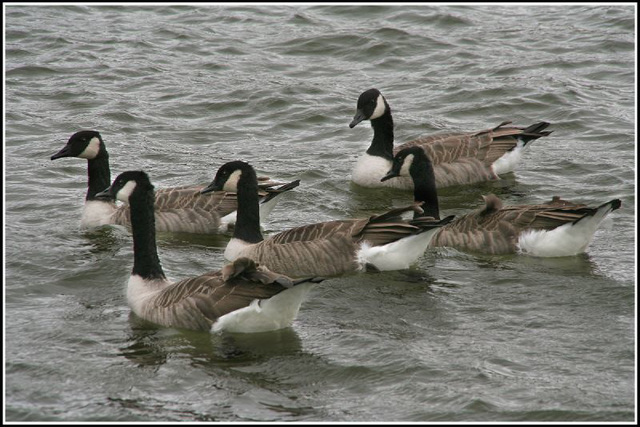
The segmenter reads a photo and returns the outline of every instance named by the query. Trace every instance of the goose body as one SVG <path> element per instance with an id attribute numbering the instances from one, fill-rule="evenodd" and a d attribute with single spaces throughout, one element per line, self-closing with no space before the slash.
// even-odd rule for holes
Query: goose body
<path id="1" fill-rule="evenodd" d="M 374 133 L 373 139 L 367 151 L 358 160 L 353 170 L 352 181 L 364 187 L 389 187 L 403 189 L 413 189 L 413 183 L 410 177 L 400 177 L 394 180 L 380 181 L 391 167 L 394 155 L 404 148 L 415 146 L 422 148 L 432 161 L 438 188 L 456 185 L 462 185 L 498 179 L 500 175 L 513 170 L 531 141 L 551 133 L 543 130 L 550 124 L 543 122 L 537 123 L 526 128 L 507 126 L 510 122 L 505 122 L 494 128 L 470 133 L 443 133 L 420 138 L 395 147 L 394 142 L 393 120 L 388 102 L 377 89 L 371 89 L 362 93 L 358 99 L 356 115 L 350 125 L 351 129 L 363 120 L 370 120 Z"/>
<path id="2" fill-rule="evenodd" d="M 202 185 L 190 185 L 156 190 L 155 196 L 156 231 L 179 232 L 205 234 L 214 234 L 227 231 L 235 222 L 235 212 L 237 208 L 237 199 L 235 193 L 225 192 L 203 195 L 199 192 L 206 186 Z M 101 135 L 94 131 L 81 131 L 72 135 L 65 147 L 51 157 L 52 160 L 64 157 L 75 157 L 88 159 L 88 188 L 81 218 L 81 227 L 90 228 L 110 224 L 116 224 L 130 228 L 129 208 L 126 204 L 118 206 L 114 200 L 97 199 L 95 195 L 110 185 L 110 175 L 109 156 Z M 299 180 L 283 185 L 263 179 L 260 188 L 261 203 L 260 207 L 262 220 L 266 219 L 279 199 L 278 195 L 298 186 Z"/>
<path id="3" fill-rule="evenodd" d="M 299 307 L 314 284 L 322 280 L 314 278 L 295 281 L 280 274 L 276 274 L 246 258 L 240 258 L 218 270 L 174 282 L 167 279 L 164 273 L 157 253 L 153 187 L 146 173 L 139 171 L 129 171 L 118 176 L 107 190 L 96 194 L 97 198 L 111 200 L 115 198 L 129 204 L 134 248 L 134 263 L 127 287 L 127 301 L 133 312 L 141 318 L 163 326 L 204 331 L 259 332 L 289 327 L 298 313 Z"/>
<path id="4" fill-rule="evenodd" d="M 462 251 L 475 252 L 490 254 L 524 254 L 543 257 L 571 256 L 585 251 L 602 220 L 612 211 L 621 207 L 621 201 L 617 198 L 593 208 L 554 197 L 551 201 L 542 204 L 505 206 L 496 195 L 484 196 L 485 205 L 471 212 L 457 218 L 439 230 L 430 243 L 430 247 L 452 247 Z M 439 219 L 439 208 L 432 163 L 424 151 L 417 147 L 411 147 L 400 151 L 395 157 L 393 165 L 385 180 L 400 176 L 406 176 L 414 181 L 414 202 L 421 203 L 422 213 Z"/>
<path id="5" fill-rule="evenodd" d="M 233 236 L 225 251 L 225 258 L 229 260 L 245 257 L 252 259 L 274 271 L 293 277 L 316 276 L 333 276 L 367 269 L 390 270 L 407 268 L 423 253 L 437 228 L 449 222 L 452 218 L 437 221 L 430 218 L 419 218 L 415 220 L 405 220 L 399 217 L 402 213 L 417 209 L 413 206 L 393 210 L 370 218 L 332 221 L 306 225 L 281 232 L 265 240 L 262 236 L 258 222 L 257 189 L 255 172 L 249 164 L 238 161 L 225 164 L 219 170 L 213 182 L 202 192 L 237 189 L 238 199 L 238 217 Z"/>

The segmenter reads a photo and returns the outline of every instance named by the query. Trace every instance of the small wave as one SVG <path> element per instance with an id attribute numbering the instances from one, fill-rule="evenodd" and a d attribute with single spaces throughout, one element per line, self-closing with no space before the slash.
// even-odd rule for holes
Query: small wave
<path id="1" fill-rule="evenodd" d="M 44 66 L 28 65 L 18 66 L 18 67 L 7 70 L 6 75 L 8 77 L 22 77 L 45 76 L 49 76 L 59 74 L 57 70 L 53 68 Z"/>
<path id="2" fill-rule="evenodd" d="M 448 13 L 444 13 L 435 8 L 429 8 L 435 13 L 429 14 L 418 14 L 407 12 L 401 12 L 390 16 L 389 22 L 403 22 L 407 24 L 416 24 L 432 26 L 439 28 L 444 28 L 449 29 L 453 27 L 471 26 L 475 23 L 469 18 L 466 18 L 456 14 Z"/>

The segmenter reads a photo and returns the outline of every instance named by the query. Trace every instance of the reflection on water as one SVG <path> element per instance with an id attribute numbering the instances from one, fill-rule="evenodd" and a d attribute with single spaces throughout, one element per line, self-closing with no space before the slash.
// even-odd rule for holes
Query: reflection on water
<path id="1" fill-rule="evenodd" d="M 142 366 L 154 366 L 166 363 L 168 355 L 167 351 L 159 344 L 157 334 L 159 327 L 152 327 L 152 325 L 133 325 L 136 320 L 142 322 L 145 321 L 132 314 L 130 317 L 130 323 L 132 323 L 132 332 L 127 338 L 127 346 L 120 348 L 120 354 L 137 365 Z M 137 318 L 134 320 L 131 318 Z"/>
<path id="2" fill-rule="evenodd" d="M 504 270 L 533 274 L 537 273 L 571 277 L 578 276 L 591 277 L 600 275 L 598 264 L 589 253 L 583 253 L 572 256 L 560 257 L 536 257 L 528 255 L 515 254 L 501 255 L 491 255 L 480 253 L 461 252 L 454 248 L 439 247 L 430 249 L 431 254 L 437 258 L 451 261 L 458 264 L 462 268 L 472 271 L 478 268 L 496 271 Z"/>
<path id="3" fill-rule="evenodd" d="M 582 253 L 574 256 L 558 257 L 544 257 L 518 256 L 518 261 L 523 271 L 540 272 L 545 272 L 549 274 L 556 274 L 560 276 L 581 276 L 588 277 L 601 276 L 597 264 L 588 253 Z"/>
<path id="4" fill-rule="evenodd" d="M 97 228 L 85 230 L 82 231 L 82 236 L 88 240 L 89 252 L 96 254 L 104 253 L 113 255 L 124 245 L 130 244 L 130 234 L 126 228 L 118 225 L 105 225 Z"/>
<path id="5" fill-rule="evenodd" d="M 213 234 L 209 235 L 199 234 L 177 233 L 157 233 L 157 240 L 163 247 L 178 248 L 195 248 L 199 247 L 208 248 L 217 248 L 224 249 L 232 235 L 232 231 L 224 234 Z"/>
<path id="6" fill-rule="evenodd" d="M 291 327 L 269 332 L 248 334 L 214 333 L 183 330 L 159 327 L 131 313 L 129 319 L 131 331 L 127 338 L 127 346 L 120 348 L 120 355 L 140 366 L 154 366 L 166 363 L 171 354 L 180 354 L 191 359 L 194 366 L 245 366 L 274 356 L 293 355 L 299 353 L 302 347 L 301 341 L 295 330 Z"/>
<path id="7" fill-rule="evenodd" d="M 90 251 L 93 253 L 99 253 L 103 251 L 112 251 L 123 244 L 131 244 L 131 233 L 126 227 L 118 225 L 106 225 L 91 229 L 81 230 L 81 234 L 90 241 L 91 245 Z M 183 247 L 190 248 L 196 246 L 225 248 L 232 233 L 216 234 L 208 235 L 204 234 L 177 233 L 159 232 L 155 235 L 157 240 L 163 246 L 179 248 Z"/>

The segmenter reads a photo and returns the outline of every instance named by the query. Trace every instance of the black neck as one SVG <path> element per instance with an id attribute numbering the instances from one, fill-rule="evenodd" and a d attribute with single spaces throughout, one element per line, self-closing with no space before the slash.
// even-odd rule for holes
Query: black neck
<path id="1" fill-rule="evenodd" d="M 371 125 L 374 131 L 373 141 L 367 151 L 367 154 L 382 157 L 391 161 L 393 160 L 393 146 L 394 140 L 393 121 L 391 113 L 388 107 L 383 115 L 375 119 L 371 120 Z"/>
<path id="2" fill-rule="evenodd" d="M 414 214 L 414 217 L 422 216 L 429 216 L 440 220 L 438 198 L 433 167 L 431 162 L 424 154 L 420 153 L 415 155 L 414 160 L 409 170 L 414 183 L 414 201 L 422 203 L 421 208 L 425 211 L 421 214 Z"/>
<path id="3" fill-rule="evenodd" d="M 111 183 L 109 161 L 108 153 L 102 149 L 100 153 L 96 158 L 88 160 L 88 190 L 86 196 L 86 200 L 94 200 L 96 194 L 104 190 L 109 187 Z"/>
<path id="4" fill-rule="evenodd" d="M 154 201 L 155 199 L 153 190 L 135 189 L 141 193 L 134 195 L 130 198 L 130 206 L 131 224 L 134 248 L 134 263 L 132 274 L 141 276 L 144 279 L 164 279 L 165 275 L 161 266 L 157 251 L 154 209 Z"/>
<path id="5" fill-rule="evenodd" d="M 263 237 L 260 230 L 259 200 L 257 178 L 255 172 L 251 167 L 243 170 L 240 178 L 238 182 L 237 191 L 238 205 L 236 221 L 234 232 L 234 237 L 249 243 L 256 243 L 262 241 Z"/>

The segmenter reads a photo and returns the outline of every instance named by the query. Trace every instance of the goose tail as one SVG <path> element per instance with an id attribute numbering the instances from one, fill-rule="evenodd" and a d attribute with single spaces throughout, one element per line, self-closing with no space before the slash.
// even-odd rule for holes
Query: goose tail
<path id="1" fill-rule="evenodd" d="M 268 194 L 262 201 L 262 205 L 272 200 L 279 195 L 285 192 L 293 189 L 299 186 L 301 180 L 296 180 L 276 188 L 267 188 L 266 190 Z"/>
<path id="2" fill-rule="evenodd" d="M 592 215 L 587 214 L 573 222 L 574 226 L 575 225 L 586 219 L 593 218 L 598 224 L 611 212 L 620 208 L 621 206 L 621 199 L 614 199 L 600 205 L 594 210 Z"/>
<path id="3" fill-rule="evenodd" d="M 570 256 L 584 252 L 590 243 L 597 229 L 606 216 L 612 211 L 621 208 L 621 201 L 618 199 L 614 199 L 595 208 L 586 208 L 587 211 L 583 216 L 572 222 L 567 223 L 552 230 L 529 230 L 521 234 L 518 240 L 518 247 L 520 252 L 529 254 L 534 256 L 549 257 Z"/>
<path id="4" fill-rule="evenodd" d="M 271 212 L 280 199 L 277 197 L 280 195 L 299 186 L 300 180 L 296 180 L 276 188 L 266 188 L 267 195 L 261 201 L 259 207 L 260 211 L 260 215 L 261 221 L 266 220 L 269 216 Z"/>
<path id="5" fill-rule="evenodd" d="M 254 300 L 247 306 L 229 313 L 217 319 L 212 327 L 212 331 L 216 332 L 224 330 L 231 332 L 249 333 L 275 330 L 291 326 L 298 313 L 300 307 L 315 284 L 321 282 L 325 278 L 313 277 L 295 280 L 283 275 L 274 272 L 248 258 L 241 257 L 223 268 L 222 273 L 225 280 L 240 277 L 250 281 L 271 285 L 275 285 L 272 289 L 274 294 L 268 298 Z"/>
<path id="6" fill-rule="evenodd" d="M 525 146 L 530 142 L 542 137 L 550 135 L 553 131 L 545 131 L 545 129 L 551 124 L 543 121 L 543 122 L 536 123 L 524 129 L 518 137 L 522 140 Z"/>
<path id="7" fill-rule="evenodd" d="M 449 223 L 453 220 L 454 216 L 449 216 L 441 220 L 438 220 L 431 217 L 421 217 L 410 221 L 411 225 L 419 227 L 419 231 L 414 234 L 407 236 L 384 245 L 376 246 L 372 246 L 368 244 L 363 244 L 357 254 L 357 259 L 362 269 L 371 269 L 381 271 L 403 269 L 407 268 L 421 256 L 425 251 L 436 232 L 443 226 Z"/>

